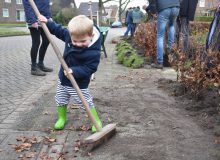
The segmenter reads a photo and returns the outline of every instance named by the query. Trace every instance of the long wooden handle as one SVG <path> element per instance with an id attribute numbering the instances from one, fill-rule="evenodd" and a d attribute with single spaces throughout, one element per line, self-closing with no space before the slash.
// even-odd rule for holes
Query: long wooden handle
<path id="1" fill-rule="evenodd" d="M 64 60 L 62 55 L 59 49 L 52 38 L 52 37 L 45 23 L 41 23 L 43 29 L 54 50 L 61 64 L 65 71 L 67 71 L 68 77 L 76 91 L 82 102 L 86 110 L 87 114 L 92 122 L 95 126 L 98 132 L 102 131 L 101 130 L 101 128 L 96 121 L 95 118 L 91 112 L 89 108 L 89 106 L 83 95 L 74 78 L 72 74 L 68 73 L 69 69 L 69 68 Z M 40 16 L 40 13 L 33 0 L 29 0 L 29 2 L 33 9 L 37 17 Z"/>

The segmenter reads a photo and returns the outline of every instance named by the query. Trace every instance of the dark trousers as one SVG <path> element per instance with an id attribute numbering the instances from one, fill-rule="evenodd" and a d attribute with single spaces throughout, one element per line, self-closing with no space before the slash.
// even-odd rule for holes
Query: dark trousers
<path id="1" fill-rule="evenodd" d="M 47 48 L 48 48 L 49 42 L 49 41 L 44 32 L 42 28 L 40 27 L 37 28 L 39 29 L 35 28 L 29 28 L 32 40 L 31 52 L 30 50 L 30 52 L 32 65 L 35 65 L 37 62 L 37 57 L 39 51 L 38 61 L 39 63 L 43 63 Z M 40 44 L 41 40 L 40 39 L 41 36 L 42 42 L 40 46 Z"/>
<path id="2" fill-rule="evenodd" d="M 136 29 L 139 24 L 140 23 L 133 23 L 133 26 L 131 31 L 131 35 L 134 36 Z"/>
<path id="3" fill-rule="evenodd" d="M 187 54 L 189 50 L 189 19 L 186 17 L 179 17 L 177 18 L 176 27 L 176 41 L 178 46 L 180 46 L 182 51 Z"/>

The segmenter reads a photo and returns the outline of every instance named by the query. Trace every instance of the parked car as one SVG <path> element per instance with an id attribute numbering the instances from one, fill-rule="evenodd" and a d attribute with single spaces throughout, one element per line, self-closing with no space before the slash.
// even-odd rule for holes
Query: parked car
<path id="1" fill-rule="evenodd" d="M 121 28 L 122 27 L 122 23 L 120 21 L 116 21 L 112 23 L 111 27 L 114 28 Z"/>

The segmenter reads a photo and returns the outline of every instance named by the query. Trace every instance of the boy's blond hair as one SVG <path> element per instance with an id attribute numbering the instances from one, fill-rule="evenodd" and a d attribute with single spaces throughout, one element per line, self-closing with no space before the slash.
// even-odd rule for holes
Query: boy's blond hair
<path id="1" fill-rule="evenodd" d="M 68 22 L 68 27 L 70 34 L 71 37 L 80 38 L 87 35 L 91 36 L 93 32 L 93 21 L 89 19 L 89 18 L 84 15 L 79 15 L 71 19 L 69 23 Z"/>

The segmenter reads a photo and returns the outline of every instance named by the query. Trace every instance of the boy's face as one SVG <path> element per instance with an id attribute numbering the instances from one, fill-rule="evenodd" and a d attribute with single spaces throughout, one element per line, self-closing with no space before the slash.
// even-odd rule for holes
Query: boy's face
<path id="1" fill-rule="evenodd" d="M 88 47 L 92 40 L 93 36 L 94 35 L 89 36 L 91 35 L 87 35 L 83 36 L 79 38 L 77 37 L 78 38 L 73 37 L 71 38 L 72 40 L 72 44 L 77 47 L 81 47 L 84 48 Z"/>

